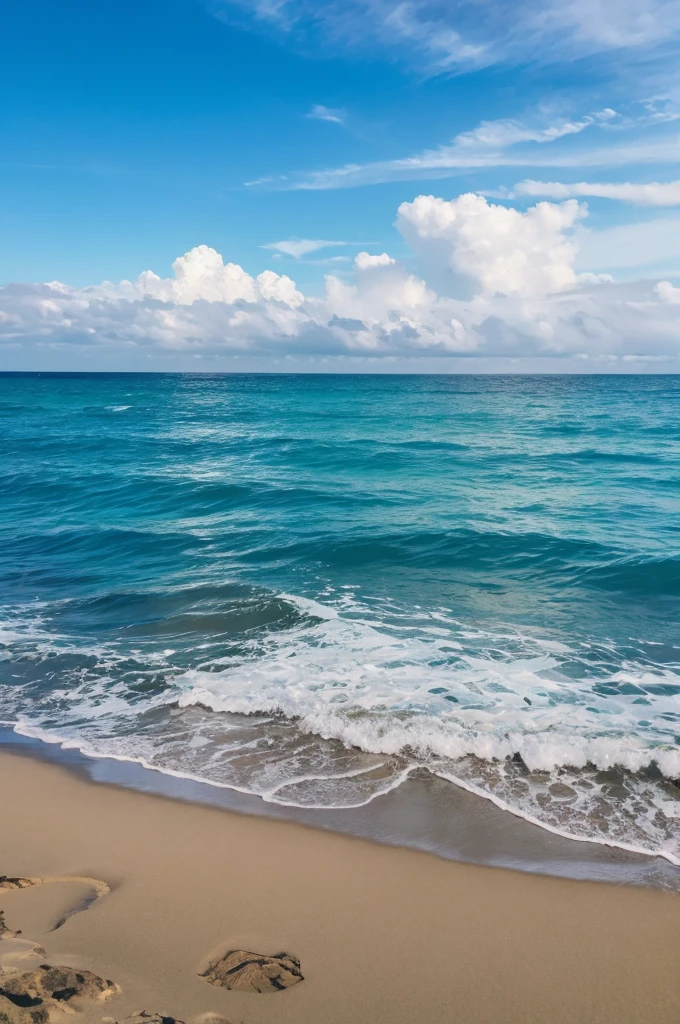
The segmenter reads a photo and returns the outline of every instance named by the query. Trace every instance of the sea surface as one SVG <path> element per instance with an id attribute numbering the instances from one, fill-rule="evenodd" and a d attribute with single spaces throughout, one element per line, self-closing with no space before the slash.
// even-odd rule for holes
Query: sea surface
<path id="1" fill-rule="evenodd" d="M 680 376 L 427 376 L 132 374 L 0 374 L 0 720 L 22 735 L 75 747 L 91 756 L 123 759 L 295 808 L 349 809 L 369 804 L 423 770 L 559 834 L 661 856 L 680 865 Z"/>

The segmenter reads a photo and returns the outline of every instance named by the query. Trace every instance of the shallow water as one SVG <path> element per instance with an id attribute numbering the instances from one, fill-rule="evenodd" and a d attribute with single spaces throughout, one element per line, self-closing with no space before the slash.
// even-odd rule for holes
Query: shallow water
<path id="1" fill-rule="evenodd" d="M 140 761 L 161 770 L 258 795 L 268 802 L 302 808 L 354 809 L 401 785 L 419 767 L 561 834 L 680 859 L 680 377 L 474 377 L 119 375 L 0 375 L 1 486 L 0 535 L 0 717 L 24 735 L 72 743 L 84 752 Z"/>

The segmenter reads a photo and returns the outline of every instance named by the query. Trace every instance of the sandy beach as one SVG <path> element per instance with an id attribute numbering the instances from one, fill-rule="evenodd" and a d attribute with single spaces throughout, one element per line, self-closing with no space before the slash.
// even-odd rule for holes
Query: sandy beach
<path id="1" fill-rule="evenodd" d="M 81 1003 L 82 1022 L 122 1019 L 140 1008 L 188 1021 L 213 1013 L 233 1024 L 411 1024 L 418 1022 L 577 1024 L 676 1024 L 680 1016 L 680 983 L 676 956 L 680 941 L 680 896 L 634 887 L 561 880 L 454 863 L 424 853 L 385 847 L 292 824 L 252 817 L 91 783 L 64 769 L 7 753 L 0 755 L 0 874 L 42 879 L 44 884 L 0 893 L 7 926 L 43 947 L 46 955 L 23 961 L 24 969 L 42 962 L 84 968 L 118 984 L 121 992 L 106 1002 Z M 216 988 L 199 975 L 211 959 L 231 949 L 290 954 L 300 960 L 304 981 L 285 991 L 261 994 Z M 0 942 L 7 964 L 17 943 Z"/>

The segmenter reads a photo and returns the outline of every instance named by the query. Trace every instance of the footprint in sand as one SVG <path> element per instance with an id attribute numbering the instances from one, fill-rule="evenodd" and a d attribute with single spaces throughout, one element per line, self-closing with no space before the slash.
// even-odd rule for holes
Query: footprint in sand
<path id="1" fill-rule="evenodd" d="M 102 880 L 85 876 L 66 876 L 43 878 L 0 876 L 0 1024 L 48 1024 L 55 1010 L 72 1012 L 78 1008 L 80 1000 L 105 1000 L 120 992 L 119 986 L 88 971 L 43 963 L 47 953 L 41 944 L 23 936 L 28 933 L 44 936 L 61 928 L 70 917 L 87 909 L 96 901 L 110 892 L 110 886 Z M 269 956 L 242 950 L 233 950 L 213 958 L 201 975 L 212 985 L 243 991 L 270 992 L 283 990 L 303 980 L 299 960 L 285 953 Z M 121 1020 L 110 1017 L 102 1018 L 103 1024 L 185 1024 L 178 1018 L 140 1010 Z M 225 1018 L 209 1013 L 201 1016 L 194 1024 L 230 1024 Z M 21 922 L 22 929 L 14 931 L 7 921 Z"/>
<path id="2" fill-rule="evenodd" d="M 304 980 L 300 967 L 300 961 L 285 953 L 278 953 L 270 956 L 243 950 L 232 950 L 210 962 L 208 967 L 199 973 L 211 984 L 231 990 L 268 993 L 284 990 Z"/>
<path id="3" fill-rule="evenodd" d="M 85 876 L 58 876 L 47 878 L 35 878 L 0 876 L 0 897 L 6 916 L 14 906 L 20 909 L 24 926 L 22 930 L 45 933 L 56 930 L 62 926 L 69 917 L 85 910 L 95 902 L 110 892 L 109 884 L 97 878 Z"/>
<path id="4" fill-rule="evenodd" d="M 0 876 L 0 903 L 2 918 L 0 933 L 3 941 L 0 947 L 0 971 L 21 970 L 37 966 L 46 956 L 44 945 L 47 936 L 61 927 L 72 916 L 85 910 L 110 891 L 110 886 L 99 879 L 82 876 L 66 876 L 42 879 L 36 878 Z"/>
<path id="5" fill-rule="evenodd" d="M 23 937 L 26 932 L 42 936 L 59 929 L 71 915 L 86 909 L 97 899 L 109 891 L 109 885 L 97 879 L 77 877 L 41 879 L 0 876 L 0 898 L 2 902 L 0 913 L 0 1024 L 46 1024 L 55 1010 L 75 1010 L 80 1000 L 104 1000 L 119 992 L 119 986 L 88 971 L 44 963 L 45 949 L 37 941 Z M 14 930 L 7 921 L 21 921 L 22 930 Z"/>
<path id="6" fill-rule="evenodd" d="M 116 1020 L 110 1017 L 106 1017 L 102 1018 L 102 1024 L 184 1024 L 184 1022 L 176 1018 L 169 1016 L 156 1013 L 150 1014 L 144 1010 L 140 1010 L 121 1020 Z M 203 1015 L 196 1020 L 193 1024 L 230 1024 L 229 1021 L 214 1014 L 209 1013 Z"/>
<path id="7" fill-rule="evenodd" d="M 47 1024 L 54 1010 L 76 1009 L 80 1000 L 103 1001 L 118 993 L 120 988 L 111 981 L 102 979 L 89 971 L 45 964 L 41 964 L 38 970 L 0 974 L 0 1023 L 10 1024 Z"/>

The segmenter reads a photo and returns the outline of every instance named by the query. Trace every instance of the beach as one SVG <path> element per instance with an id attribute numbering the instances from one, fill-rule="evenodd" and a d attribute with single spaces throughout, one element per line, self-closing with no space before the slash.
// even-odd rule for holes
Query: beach
<path id="1" fill-rule="evenodd" d="M 231 1024 L 672 1024 L 680 1022 L 680 735 L 679 585 L 675 507 L 680 454 L 675 438 L 680 378 L 577 378 L 312 375 L 0 375 L 0 409 L 8 438 L 0 530 L 0 875 L 28 883 L 0 883 L 2 969 L 33 971 L 10 1020 L 0 984 L 0 1024 L 53 1024 L 71 1008 L 83 1024 L 199 1024 L 207 1014 Z M 139 1010 L 171 1019 L 129 1019 Z"/>
<path id="2" fill-rule="evenodd" d="M 680 1016 L 680 987 L 676 954 L 680 941 L 680 895 L 631 886 L 564 880 L 458 863 L 416 851 L 388 847 L 287 822 L 240 814 L 91 782 L 61 767 L 5 753 L 0 755 L 0 874 L 43 880 L 43 884 L 0 893 L 7 925 L 45 948 L 45 963 L 85 968 L 121 987 L 109 1001 L 81 1004 L 83 1024 L 111 1017 L 119 1021 L 141 1008 L 189 1022 L 210 1013 L 235 1024 L 412 1024 L 418 1022 L 577 1024 L 676 1024 Z M 216 988 L 199 975 L 212 959 L 232 948 L 271 955 L 282 951 L 300 960 L 304 981 L 285 991 L 261 994 Z"/>
<path id="3" fill-rule="evenodd" d="M 680 0 L 610 4 L 552 0 L 162 0 L 58 3 L 8 4 L 2 22 L 6 107 L 2 130 L 0 295 L 0 1024 L 680 1024 L 680 179 Z"/>

